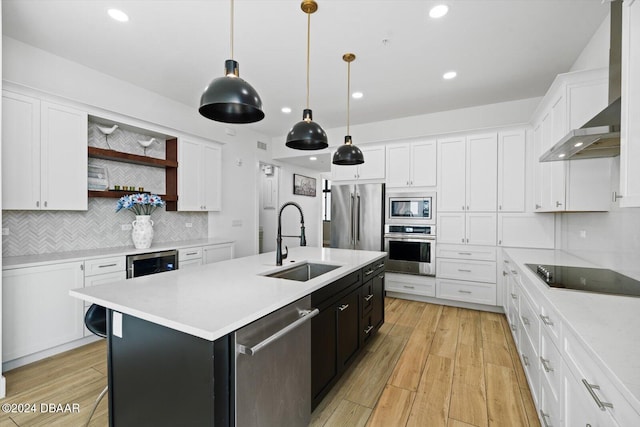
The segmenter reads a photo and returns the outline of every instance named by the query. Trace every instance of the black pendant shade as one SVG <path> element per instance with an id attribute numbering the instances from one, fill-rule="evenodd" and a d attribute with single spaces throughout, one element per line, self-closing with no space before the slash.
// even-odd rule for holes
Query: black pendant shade
<path id="1" fill-rule="evenodd" d="M 236 60 L 225 60 L 225 76 L 214 79 L 205 89 L 201 97 L 199 111 L 201 115 L 209 119 L 221 122 L 238 124 L 258 122 L 266 116 L 262 110 L 262 102 L 256 90 L 248 83 L 239 77 L 239 66 Z"/>
<path id="2" fill-rule="evenodd" d="M 295 124 L 287 135 L 286 144 L 287 147 L 300 150 L 319 150 L 328 147 L 328 139 L 326 134 L 320 125 L 312 121 L 312 109 L 305 109 L 303 112 L 303 120 Z"/>
<path id="3" fill-rule="evenodd" d="M 345 143 L 337 149 L 333 156 L 332 163 L 338 165 L 356 165 L 364 163 L 364 157 L 362 151 L 356 146 L 352 144 L 351 136 L 346 134 L 345 139 Z"/>

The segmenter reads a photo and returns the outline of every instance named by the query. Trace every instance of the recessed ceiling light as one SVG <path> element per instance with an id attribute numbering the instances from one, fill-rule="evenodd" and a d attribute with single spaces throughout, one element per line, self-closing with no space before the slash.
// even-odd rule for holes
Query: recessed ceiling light
<path id="1" fill-rule="evenodd" d="M 309 158 L 309 160 L 314 161 L 318 160 L 317 159 L 317 157 L 313 156 Z"/>
<path id="2" fill-rule="evenodd" d="M 453 71 L 450 71 L 445 73 L 444 72 L 443 77 L 444 79 L 449 80 L 454 78 L 457 76 L 457 72 Z"/>
<path id="3" fill-rule="evenodd" d="M 113 19 L 120 22 L 127 22 L 129 19 L 128 15 L 122 11 L 118 9 L 109 9 L 108 12 L 109 16 Z"/>
<path id="4" fill-rule="evenodd" d="M 574 144 L 574 147 L 579 147 L 583 145 L 583 142 L 578 142 Z"/>
<path id="5" fill-rule="evenodd" d="M 564 153 L 560 154 L 558 156 L 559 158 L 563 158 L 567 155 Z"/>
<path id="6" fill-rule="evenodd" d="M 355 99 L 359 99 L 363 97 L 363 93 L 361 92 L 354 92 L 352 95 L 353 98 Z"/>
<path id="7" fill-rule="evenodd" d="M 289 107 L 283 107 L 281 110 L 283 113 L 288 114 L 292 112 L 292 109 Z"/>
<path id="8" fill-rule="evenodd" d="M 440 18 L 444 16 L 448 13 L 448 6 L 444 5 L 437 5 L 430 9 L 429 14 L 430 17 L 435 19 Z"/>

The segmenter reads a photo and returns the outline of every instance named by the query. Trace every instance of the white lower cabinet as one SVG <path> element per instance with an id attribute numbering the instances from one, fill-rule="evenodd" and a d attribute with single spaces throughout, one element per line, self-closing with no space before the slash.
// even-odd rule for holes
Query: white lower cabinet
<path id="1" fill-rule="evenodd" d="M 496 247 L 483 246 L 438 244 L 436 251 L 436 294 L 437 298 L 487 305 L 497 305 L 496 276 L 497 272 L 496 265 Z"/>
<path id="2" fill-rule="evenodd" d="M 71 289 L 83 287 L 83 261 L 77 261 L 43 266 L 13 269 L 3 271 L 2 320 L 2 361 L 6 362 L 82 338 L 84 325 L 83 320 L 84 307 L 82 301 L 68 295 Z"/>
<path id="3" fill-rule="evenodd" d="M 200 247 L 194 247 L 179 249 L 179 269 L 187 268 L 199 265 L 207 264 L 232 259 L 234 255 L 234 243 L 226 243 L 224 244 L 217 244 Z"/>
<path id="4" fill-rule="evenodd" d="M 85 260 L 84 265 L 84 287 L 96 286 L 117 281 L 126 280 L 126 258 L 123 256 L 116 256 L 97 259 L 93 259 Z M 89 337 L 95 335 L 84 326 L 83 331 L 84 337 Z M 84 310 L 85 314 L 92 303 L 84 301 Z"/>
<path id="5" fill-rule="evenodd" d="M 434 297 L 436 296 L 436 287 L 435 278 L 426 276 L 411 275 L 407 274 L 391 273 L 387 272 L 385 275 L 385 290 L 388 291 L 421 296 Z"/>

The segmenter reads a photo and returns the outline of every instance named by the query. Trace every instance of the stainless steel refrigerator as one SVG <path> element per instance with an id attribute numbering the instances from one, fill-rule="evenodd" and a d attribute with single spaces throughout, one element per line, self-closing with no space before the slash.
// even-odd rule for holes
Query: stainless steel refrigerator
<path id="1" fill-rule="evenodd" d="M 346 185 L 331 185 L 331 232 L 330 247 L 335 248 L 383 251 L 384 207 L 384 201 L 385 189 L 384 184 L 350 184 Z"/>

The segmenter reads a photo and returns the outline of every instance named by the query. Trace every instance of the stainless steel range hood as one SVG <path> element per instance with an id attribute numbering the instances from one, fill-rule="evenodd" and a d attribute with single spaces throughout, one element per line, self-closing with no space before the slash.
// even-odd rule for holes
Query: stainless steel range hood
<path id="1" fill-rule="evenodd" d="M 609 105 L 580 128 L 571 131 L 540 157 L 539 162 L 559 161 L 616 156 L 620 154 L 621 91 L 621 49 L 622 27 L 622 0 L 612 0 L 610 8 L 611 21 L 610 38 L 609 65 Z"/>

